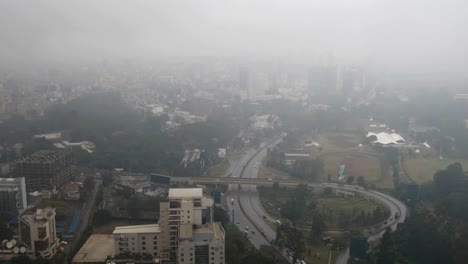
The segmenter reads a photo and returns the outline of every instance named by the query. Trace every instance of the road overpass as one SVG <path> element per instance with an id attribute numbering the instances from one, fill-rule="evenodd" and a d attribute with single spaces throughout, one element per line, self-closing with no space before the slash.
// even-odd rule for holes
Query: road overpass
<path id="1" fill-rule="evenodd" d="M 272 179 L 250 178 L 237 178 L 215 177 L 198 177 L 190 178 L 184 177 L 182 178 L 172 178 L 172 182 L 186 182 L 200 184 L 240 184 L 259 185 L 263 186 L 267 185 L 270 186 L 277 181 L 280 185 L 289 186 L 295 186 L 301 184 L 307 184 L 310 182 L 299 180 Z"/>

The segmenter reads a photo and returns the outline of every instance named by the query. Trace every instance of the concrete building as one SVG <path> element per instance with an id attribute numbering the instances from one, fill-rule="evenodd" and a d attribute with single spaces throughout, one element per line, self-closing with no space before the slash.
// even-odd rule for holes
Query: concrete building
<path id="1" fill-rule="evenodd" d="M 147 254 L 153 256 L 153 258 L 158 259 L 161 255 L 161 247 L 158 247 L 158 243 L 161 239 L 161 232 L 160 228 L 158 224 L 150 224 L 148 225 L 120 226 L 116 227 L 113 232 L 114 238 L 115 254 L 117 255 L 121 253 L 128 252 L 136 253 L 141 254 Z"/>
<path id="2" fill-rule="evenodd" d="M 114 231 L 115 250 L 115 254 L 127 252 L 152 255 L 155 262 L 166 263 L 177 263 L 224 264 L 225 260 L 224 253 L 225 233 L 220 223 L 214 223 L 212 207 L 214 203 L 212 199 L 204 196 L 201 188 L 174 188 L 169 190 L 168 201 L 160 203 L 160 219 L 158 224 L 149 225 L 129 226 L 116 227 Z"/>
<path id="3" fill-rule="evenodd" d="M 218 223 L 209 222 L 208 224 L 199 226 L 194 226 L 190 224 L 185 224 L 180 226 L 178 242 L 177 263 L 182 264 L 196 264 L 200 263 L 209 264 L 221 264 L 225 263 L 225 248 L 224 250 L 225 242 L 225 233 L 221 225 Z"/>
<path id="4" fill-rule="evenodd" d="M 67 151 L 60 151 L 42 150 L 30 155 L 16 161 L 15 169 L 14 173 L 15 177 L 24 177 L 26 182 L 26 188 L 28 193 L 45 190 L 54 190 L 71 181 L 73 172 L 72 169 L 72 161 L 71 152 Z"/>
<path id="5" fill-rule="evenodd" d="M 113 256 L 115 251 L 114 235 L 110 234 L 92 234 L 76 255 L 75 255 L 71 263 L 105 263 L 107 258 Z"/>
<path id="6" fill-rule="evenodd" d="M 16 214 L 18 210 L 25 209 L 27 208 L 27 197 L 25 180 L 24 176 L 19 178 L 0 178 L 0 213 L 12 213 Z"/>
<path id="7" fill-rule="evenodd" d="M 56 215 L 55 208 L 47 208 L 43 209 L 37 209 L 36 212 L 28 210 L 20 214 L 19 219 L 19 235 L 20 239 L 27 247 L 28 251 L 33 252 L 35 257 L 49 258 L 56 254 L 59 241 L 56 234 L 56 230 L 55 215 Z"/>

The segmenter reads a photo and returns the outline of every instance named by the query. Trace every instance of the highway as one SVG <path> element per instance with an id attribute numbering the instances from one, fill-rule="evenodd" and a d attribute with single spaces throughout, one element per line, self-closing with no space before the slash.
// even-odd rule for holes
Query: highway
<path id="1" fill-rule="evenodd" d="M 261 245 L 269 244 L 271 240 L 275 240 L 275 231 L 262 219 L 263 215 L 267 216 L 263 211 L 258 200 L 258 194 L 256 189 L 256 185 L 248 184 L 229 184 L 228 187 L 227 197 L 229 213 L 232 215 L 234 211 L 234 223 L 238 224 L 240 230 L 247 233 L 249 239 L 256 248 L 260 248 Z M 271 146 L 278 143 L 280 140 L 276 140 L 270 144 L 264 143 L 260 146 L 260 150 L 250 149 L 238 160 L 231 160 L 230 176 L 234 178 L 253 178 L 257 177 L 259 164 L 266 154 L 266 147 Z M 257 201 L 256 205 L 254 206 L 251 201 L 252 193 L 257 194 L 252 197 L 256 197 Z M 234 204 L 231 203 L 231 199 L 234 199 Z M 260 207 L 262 211 L 257 211 Z"/>
<path id="2" fill-rule="evenodd" d="M 283 184 L 292 184 L 296 185 L 300 183 L 308 184 L 311 187 L 327 187 L 344 190 L 357 193 L 375 200 L 383 204 L 389 208 L 393 219 L 386 224 L 371 227 L 367 230 L 374 233 L 368 237 L 370 241 L 379 240 L 385 232 L 386 228 L 390 227 L 392 230 L 396 230 L 398 224 L 403 223 L 407 215 L 407 207 L 400 201 L 390 196 L 383 193 L 358 187 L 347 185 L 339 185 L 335 183 L 326 183 L 318 184 L 285 179 L 280 180 L 256 179 L 261 161 L 266 155 L 266 142 L 257 150 L 250 149 L 239 159 L 235 160 L 231 160 L 231 169 L 227 176 L 237 178 L 235 181 L 242 184 L 229 184 L 228 187 L 227 197 L 229 213 L 234 213 L 234 222 L 238 225 L 240 230 L 247 233 L 249 239 L 256 248 L 269 243 L 275 239 L 276 233 L 267 222 L 274 222 L 275 220 L 268 215 L 261 205 L 256 187 L 257 184 L 270 184 L 276 181 Z M 336 264 L 346 264 L 349 257 L 349 248 L 342 251 L 336 260 Z M 207 178 L 203 180 L 214 182 L 228 182 L 235 179 L 217 178 Z M 281 140 L 276 140 L 267 146 L 271 146 L 277 144 Z M 198 181 L 202 179 L 194 179 L 186 178 L 194 181 Z M 396 213 L 400 216 L 395 219 Z M 231 199 L 235 202 L 231 205 Z"/>

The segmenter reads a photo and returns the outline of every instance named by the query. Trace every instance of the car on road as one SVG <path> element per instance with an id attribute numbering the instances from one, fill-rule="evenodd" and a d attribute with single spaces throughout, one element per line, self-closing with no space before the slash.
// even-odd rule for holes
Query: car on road
<path id="1" fill-rule="evenodd" d="M 276 220 L 275 222 L 280 225 L 283 223 L 279 220 Z"/>
<path id="2" fill-rule="evenodd" d="M 384 225 L 387 225 L 388 223 L 388 221 L 386 221 L 385 220 Z"/>
<path id="3" fill-rule="evenodd" d="M 255 234 L 255 231 L 254 230 L 250 231 L 253 233 L 251 234 Z"/>
<path id="4" fill-rule="evenodd" d="M 249 226 L 244 227 L 247 229 L 245 230 L 249 230 Z"/>
<path id="5" fill-rule="evenodd" d="M 269 181 L 272 181 L 272 178 L 268 178 Z"/>
<path id="6" fill-rule="evenodd" d="M 231 198 L 231 204 L 234 205 L 234 198 Z"/>

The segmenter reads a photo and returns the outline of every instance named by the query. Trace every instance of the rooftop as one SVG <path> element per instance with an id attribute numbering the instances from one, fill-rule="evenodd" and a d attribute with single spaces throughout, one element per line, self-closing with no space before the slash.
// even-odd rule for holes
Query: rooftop
<path id="1" fill-rule="evenodd" d="M 219 223 L 210 222 L 205 225 L 194 226 L 189 224 L 180 225 L 179 234 L 179 239 L 183 240 L 186 239 L 197 241 L 220 240 L 224 240 L 224 231 Z"/>
<path id="2" fill-rule="evenodd" d="M 17 186 L 19 183 L 20 185 L 23 180 L 24 182 L 24 177 L 20 177 L 16 178 L 0 178 L 0 185 L 3 186 Z"/>
<path id="3" fill-rule="evenodd" d="M 20 215 L 20 219 L 25 222 L 29 224 L 40 223 L 45 223 L 48 219 L 46 218 L 52 216 L 55 212 L 55 208 L 47 207 L 48 208 L 40 209 L 35 210 L 37 211 L 29 210 L 25 211 L 24 213 Z"/>
<path id="4" fill-rule="evenodd" d="M 170 189 L 169 190 L 169 199 L 174 199 L 193 198 L 199 198 L 203 197 L 203 193 L 202 188 L 172 188 Z"/>
<path id="5" fill-rule="evenodd" d="M 72 263 L 98 262 L 102 262 L 106 260 L 107 256 L 114 256 L 114 239 L 113 235 L 109 234 L 94 234 L 90 236 L 90 237 L 74 257 Z"/>
<path id="6" fill-rule="evenodd" d="M 127 234 L 131 233 L 135 234 L 142 233 L 157 233 L 161 232 L 160 228 L 158 224 L 151 224 L 147 225 L 140 225 L 122 226 L 118 226 L 114 228 L 113 234 Z"/>

